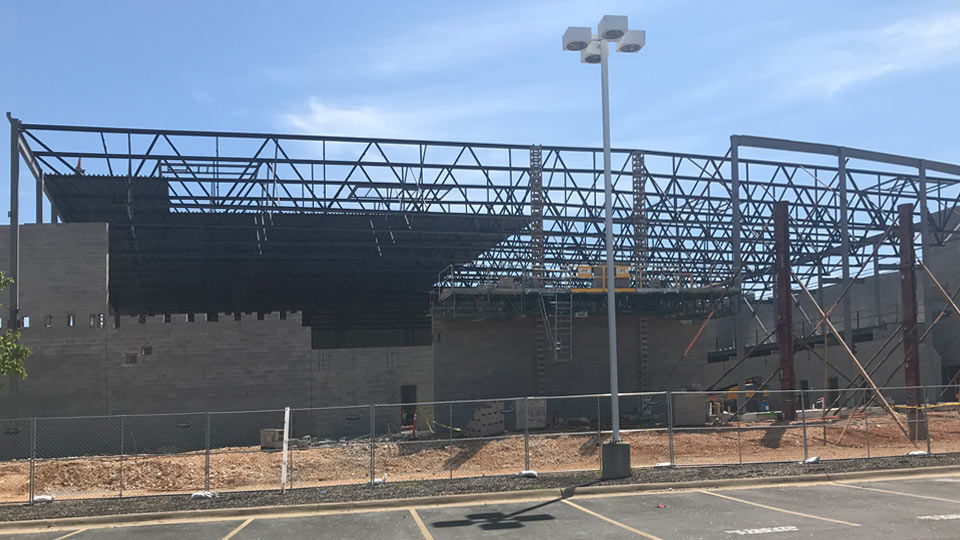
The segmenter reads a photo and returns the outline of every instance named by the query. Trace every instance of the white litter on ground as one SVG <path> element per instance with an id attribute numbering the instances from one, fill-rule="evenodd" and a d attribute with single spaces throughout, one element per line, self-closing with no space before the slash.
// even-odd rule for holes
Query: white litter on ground
<path id="1" fill-rule="evenodd" d="M 675 465 L 674 464 L 670 462 L 662 462 L 654 465 L 654 468 L 657 469 L 667 468 L 671 468 Z"/>
<path id="2" fill-rule="evenodd" d="M 52 502 L 56 499 L 54 495 L 36 495 L 33 499 L 33 503 L 47 503 Z"/>
<path id="3" fill-rule="evenodd" d="M 816 464 L 820 462 L 820 457 L 818 456 L 812 456 L 802 461 L 801 460 L 801 464 Z"/>
<path id="4" fill-rule="evenodd" d="M 371 485 L 375 485 L 373 486 L 380 485 L 386 483 L 388 476 L 385 472 L 381 478 L 375 478 L 371 481 Z"/>
<path id="5" fill-rule="evenodd" d="M 517 477 L 530 478 L 538 478 L 538 474 L 536 471 L 530 470 L 523 470 L 516 474 Z"/>
<path id="6" fill-rule="evenodd" d="M 191 494 L 191 499 L 208 499 L 217 498 L 218 494 L 208 491 L 199 491 Z"/>
<path id="7" fill-rule="evenodd" d="M 915 450 L 917 451 L 912 451 L 907 454 L 909 456 L 923 456 L 927 455 L 927 452 L 923 450 Z"/>

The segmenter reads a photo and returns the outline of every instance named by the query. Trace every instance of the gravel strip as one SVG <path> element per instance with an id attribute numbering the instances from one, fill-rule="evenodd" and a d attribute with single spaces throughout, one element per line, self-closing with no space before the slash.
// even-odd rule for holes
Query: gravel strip
<path id="1" fill-rule="evenodd" d="M 188 510 L 389 499 L 469 493 L 492 493 L 527 489 L 562 488 L 590 485 L 603 485 L 739 478 L 750 478 L 939 466 L 960 464 L 960 454 L 940 454 L 931 456 L 911 457 L 904 456 L 824 461 L 818 464 L 804 465 L 795 462 L 672 468 L 668 469 L 635 469 L 632 478 L 600 481 L 597 471 L 569 473 L 542 473 L 538 479 L 498 476 L 426 481 L 390 482 L 372 487 L 365 485 L 348 485 L 293 489 L 282 495 L 276 491 L 225 493 L 214 499 L 191 500 L 188 495 L 172 495 L 103 499 L 66 500 L 30 505 L 23 504 L 0 506 L 0 520 L 9 521 L 48 519 L 69 517 Z"/>

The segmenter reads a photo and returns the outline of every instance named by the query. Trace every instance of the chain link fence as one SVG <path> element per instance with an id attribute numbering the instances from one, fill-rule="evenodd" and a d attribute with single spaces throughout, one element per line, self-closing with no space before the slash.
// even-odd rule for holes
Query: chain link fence
<path id="1" fill-rule="evenodd" d="M 270 490 L 390 481 L 423 480 L 514 474 L 525 469 L 543 472 L 600 470 L 601 445 L 611 440 L 611 402 L 608 394 L 508 398 L 253 411 L 0 420 L 0 503 L 22 503 L 40 495 L 53 495 L 59 499 L 128 496 L 215 491 Z M 783 391 L 648 392 L 619 394 L 621 439 L 630 444 L 633 467 L 720 465 L 799 461 L 810 458 L 842 459 L 960 452 L 960 389 L 956 385 L 918 388 L 872 388 Z"/>

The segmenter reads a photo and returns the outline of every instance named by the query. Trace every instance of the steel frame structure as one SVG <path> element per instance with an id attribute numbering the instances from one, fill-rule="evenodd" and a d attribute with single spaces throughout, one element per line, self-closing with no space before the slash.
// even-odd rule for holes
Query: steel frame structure
<path id="1" fill-rule="evenodd" d="M 237 275 L 256 282 L 258 260 L 267 257 L 265 249 L 282 242 L 287 264 L 346 264 L 345 275 L 362 275 L 365 261 L 396 259 L 419 264 L 407 280 L 366 293 L 357 286 L 341 300 L 375 310 L 390 290 L 414 290 L 395 299 L 402 306 L 419 297 L 415 311 L 427 308 L 427 290 L 434 285 L 457 288 L 487 286 L 506 276 L 539 278 L 541 287 L 557 287 L 573 267 L 596 264 L 604 258 L 602 151 L 598 148 L 299 135 L 30 124 L 11 118 L 11 220 L 18 219 L 18 153 L 36 180 L 38 221 L 42 221 L 42 197 L 50 199 L 54 220 L 110 222 L 112 230 L 125 231 L 121 241 L 111 240 L 111 257 L 131 260 L 124 274 L 111 277 L 111 286 L 148 287 L 136 277 L 153 268 L 180 267 L 231 253 Z M 791 264 L 794 272 L 813 287 L 850 279 L 850 268 L 871 261 L 874 272 L 894 269 L 898 251 L 891 229 L 899 204 L 914 203 L 919 220 L 920 248 L 945 240 L 951 213 L 960 200 L 960 166 L 844 147 L 734 135 L 724 156 L 630 149 L 613 149 L 615 260 L 635 267 L 635 285 L 642 288 L 726 286 L 767 296 L 773 291 L 773 202 L 790 202 Z M 246 303 L 241 293 L 214 298 L 208 307 L 165 305 L 162 296 L 183 283 L 159 280 L 148 295 L 110 294 L 120 312 L 153 313 L 183 310 L 208 311 L 307 309 L 323 297 L 270 302 L 268 293 Z M 286 227 L 323 233 L 325 221 L 341 218 L 330 237 L 280 235 Z M 779 152 L 772 158 L 744 157 L 740 150 L 751 147 Z M 837 162 L 795 160 L 796 152 L 834 156 Z M 391 275 L 364 276 L 363 280 L 391 280 Z M 410 224 L 419 220 L 431 225 L 420 230 Z M 297 287 L 296 280 L 276 287 Z"/>

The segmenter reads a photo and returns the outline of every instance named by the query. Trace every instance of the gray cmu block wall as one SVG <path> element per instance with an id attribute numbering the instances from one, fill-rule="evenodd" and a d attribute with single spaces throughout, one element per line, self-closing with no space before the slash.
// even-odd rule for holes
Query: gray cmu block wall
<path id="1" fill-rule="evenodd" d="M 399 403 L 401 384 L 417 384 L 418 400 L 433 399 L 432 347 L 428 346 L 311 350 L 311 328 L 303 326 L 301 313 L 289 313 L 283 321 L 278 313 L 266 314 L 264 321 L 248 314 L 235 322 L 233 315 L 221 314 L 215 322 L 198 313 L 190 323 L 184 314 L 173 314 L 169 323 L 161 317 L 120 317 L 119 329 L 110 315 L 108 292 L 108 233 L 106 223 L 21 225 L 21 317 L 29 317 L 30 327 L 22 330 L 23 342 L 34 351 L 26 363 L 28 377 L 22 381 L 8 381 L 0 391 L 0 418 L 220 411 Z M 9 269 L 8 243 L 0 241 L 0 269 Z M 399 408 L 394 419 L 384 412 L 383 423 L 399 424 Z M 225 415 L 221 432 L 225 440 L 231 439 Z M 337 430 L 314 423 L 313 432 L 321 428 L 332 434 Z M 7 238 L 8 227 L 0 227 L 0 237 Z M 7 312 L 1 311 L 0 319 L 6 327 Z M 73 315 L 73 326 L 68 326 L 69 315 Z M 243 427 L 244 438 L 252 431 Z M 0 293 L 4 305 L 8 295 Z"/>

